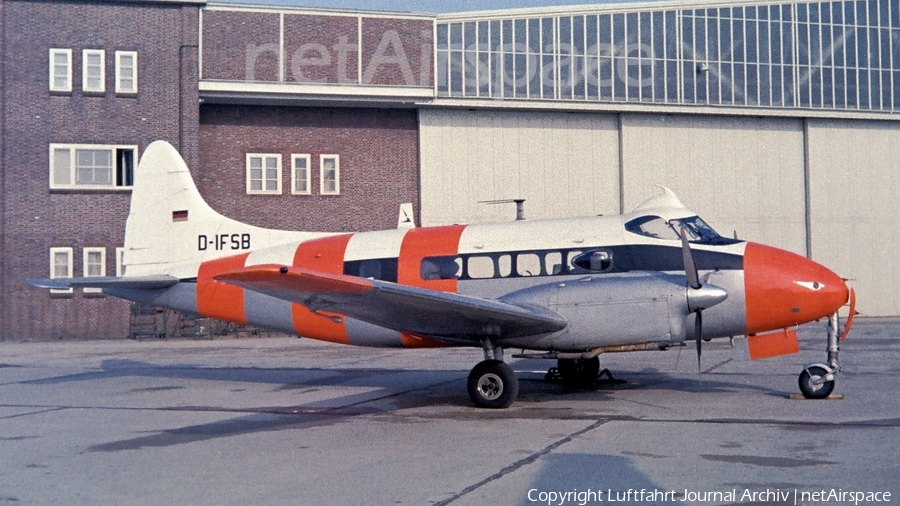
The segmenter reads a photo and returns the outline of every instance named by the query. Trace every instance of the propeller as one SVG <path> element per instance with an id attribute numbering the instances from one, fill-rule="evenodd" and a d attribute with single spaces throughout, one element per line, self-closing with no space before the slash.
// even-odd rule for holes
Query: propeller
<path id="1" fill-rule="evenodd" d="M 698 269 L 683 225 L 680 230 L 680 236 L 682 243 L 682 254 L 687 286 L 686 292 L 688 311 L 694 313 L 694 335 L 696 339 L 696 345 L 698 365 L 698 371 L 701 371 L 702 339 L 702 311 L 724 301 L 727 297 L 727 292 L 722 288 L 712 285 L 701 285 L 699 278 Z"/>

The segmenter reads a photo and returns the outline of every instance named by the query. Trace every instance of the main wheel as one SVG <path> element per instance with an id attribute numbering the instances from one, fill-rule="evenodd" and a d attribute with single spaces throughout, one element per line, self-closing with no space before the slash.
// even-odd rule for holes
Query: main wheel
<path id="1" fill-rule="evenodd" d="M 579 389 L 591 387 L 596 380 L 600 369 L 599 357 L 595 357 L 590 359 L 558 359 L 558 369 L 564 388 L 569 389 Z"/>
<path id="2" fill-rule="evenodd" d="M 805 369 L 800 374 L 798 383 L 803 396 L 808 399 L 822 399 L 828 397 L 833 390 L 835 384 L 834 380 L 826 381 L 821 380 L 828 375 L 828 371 L 822 367 L 816 366 L 812 366 Z"/>
<path id="3" fill-rule="evenodd" d="M 514 372 L 509 365 L 499 360 L 486 360 L 479 363 L 473 368 L 468 377 L 467 387 L 469 396 L 475 405 L 479 407 L 496 409 L 509 407 L 518 395 L 518 382 Z"/>

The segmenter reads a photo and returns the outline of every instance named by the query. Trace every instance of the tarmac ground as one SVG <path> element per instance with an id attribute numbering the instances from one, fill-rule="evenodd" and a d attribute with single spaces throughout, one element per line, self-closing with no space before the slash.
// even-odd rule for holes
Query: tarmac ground
<path id="1" fill-rule="evenodd" d="M 481 349 L 383 350 L 350 347 L 295 338 L 220 338 L 210 341 L 179 340 L 28 343 L 0 342 L 0 504 L 33 505 L 291 504 L 444 505 L 728 504 L 883 504 L 900 502 L 900 319 L 858 319 L 840 354 L 843 370 L 834 389 L 840 400 L 796 400 L 797 378 L 804 365 L 825 360 L 825 323 L 800 328 L 801 353 L 754 362 L 744 361 L 727 340 L 704 343 L 701 375 L 692 343 L 679 350 L 602 355 L 601 362 L 617 380 L 572 393 L 543 377 L 554 361 L 509 359 L 520 380 L 519 400 L 505 411 L 473 408 L 466 393 L 466 375 L 482 357 Z"/>

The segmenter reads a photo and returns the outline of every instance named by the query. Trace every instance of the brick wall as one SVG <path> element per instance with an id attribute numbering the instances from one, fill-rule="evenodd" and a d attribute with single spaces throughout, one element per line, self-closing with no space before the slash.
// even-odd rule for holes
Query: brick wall
<path id="1" fill-rule="evenodd" d="M 433 86 L 433 20 L 428 18 L 367 17 L 362 15 L 338 15 L 302 14 L 294 12 L 219 9 L 212 7 L 204 9 L 202 14 L 203 62 L 202 76 L 204 80 L 283 82 L 291 83 L 346 84 L 405 86 Z"/>
<path id="2" fill-rule="evenodd" d="M 139 153 L 153 140 L 165 138 L 197 163 L 197 53 L 198 6 L 159 3 L 65 2 L 6 1 L 2 3 L 5 74 L 3 85 L 3 197 L 5 205 L 2 216 L 2 324 L 0 338 L 9 340 L 125 336 L 128 328 L 128 303 L 112 298 L 89 298 L 78 291 L 70 296 L 53 296 L 24 284 L 23 279 L 49 277 L 51 247 L 73 247 L 75 276 L 82 276 L 82 248 L 106 247 L 108 275 L 115 275 L 115 247 L 122 245 L 130 195 L 128 191 L 50 190 L 50 143 L 138 145 Z M 115 92 L 115 50 L 138 51 L 138 95 L 118 97 Z M 106 92 L 98 95 L 82 92 L 82 49 L 105 50 Z M 49 92 L 49 48 L 72 49 L 72 93 Z"/>
<path id="3" fill-rule="evenodd" d="M 412 201 L 418 211 L 418 131 L 417 112 L 412 109 L 391 109 L 311 108 L 221 105 L 202 105 L 200 117 L 200 166 L 194 171 L 198 188 L 213 208 L 227 216 L 259 226 L 295 230 L 326 231 L 365 231 L 396 227 L 399 204 Z M 282 195 L 246 195 L 246 153 L 280 153 L 282 161 Z M 312 195 L 291 195 L 290 154 L 311 154 Z M 321 154 L 337 154 L 340 158 L 340 195 L 320 195 L 319 159 Z"/>

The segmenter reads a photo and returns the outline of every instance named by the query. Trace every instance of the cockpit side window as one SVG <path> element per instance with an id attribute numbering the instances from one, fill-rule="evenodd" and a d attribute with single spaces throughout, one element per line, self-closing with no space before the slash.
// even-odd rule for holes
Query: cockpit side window
<path id="1" fill-rule="evenodd" d="M 664 219 L 658 216 L 643 216 L 630 221 L 625 224 L 625 229 L 629 232 L 649 237 L 668 240 L 676 240 L 679 238 L 677 233 L 673 229 Z"/>

